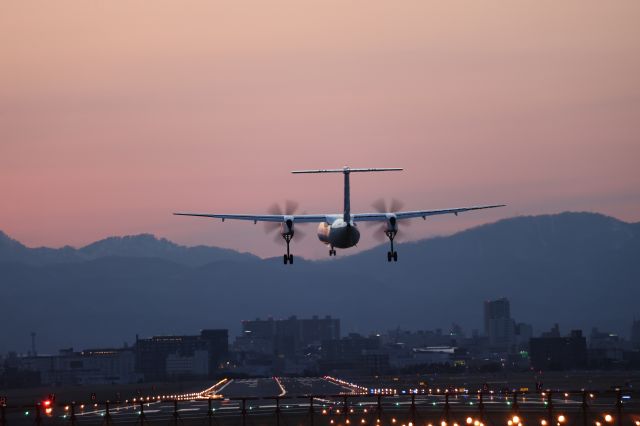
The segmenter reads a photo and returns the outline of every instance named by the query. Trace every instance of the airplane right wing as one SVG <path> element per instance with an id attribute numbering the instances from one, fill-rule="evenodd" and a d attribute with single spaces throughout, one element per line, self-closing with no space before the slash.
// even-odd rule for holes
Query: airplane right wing
<path id="1" fill-rule="evenodd" d="M 399 220 L 422 217 L 424 220 L 428 216 L 447 214 L 456 214 L 469 211 L 501 207 L 506 206 L 502 204 L 500 205 L 493 205 L 477 206 L 445 209 L 433 210 L 403 211 L 399 212 L 379 213 L 360 213 L 352 214 L 353 220 L 357 222 L 362 221 L 382 221 L 387 220 L 390 216 L 394 216 Z"/>

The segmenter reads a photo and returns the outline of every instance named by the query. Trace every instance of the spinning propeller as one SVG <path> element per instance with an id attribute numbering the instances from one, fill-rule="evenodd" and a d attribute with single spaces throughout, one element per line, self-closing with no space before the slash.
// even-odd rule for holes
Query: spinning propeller
<path id="1" fill-rule="evenodd" d="M 373 202 L 372 205 L 376 212 L 381 213 L 394 213 L 402 210 L 404 205 L 403 202 L 395 198 L 387 200 L 381 198 Z M 395 235 L 401 234 L 398 227 L 396 218 L 392 216 L 389 220 L 381 224 L 376 224 L 372 222 L 368 222 L 377 228 L 373 235 L 375 239 L 381 242 L 387 238 L 385 232 L 389 230 L 390 231 L 395 229 Z M 408 225 L 408 221 L 402 226 Z"/>
<path id="2" fill-rule="evenodd" d="M 283 205 L 275 203 L 268 208 L 268 213 L 274 215 L 293 215 L 297 213 L 299 206 L 298 202 L 291 200 L 286 200 Z M 286 224 L 281 222 L 264 222 L 265 232 L 271 233 L 277 230 L 279 231 L 274 238 L 275 242 L 280 242 L 282 237 L 282 233 L 285 232 Z M 303 238 L 305 234 L 297 228 L 292 225 L 291 229 L 299 238 Z"/>

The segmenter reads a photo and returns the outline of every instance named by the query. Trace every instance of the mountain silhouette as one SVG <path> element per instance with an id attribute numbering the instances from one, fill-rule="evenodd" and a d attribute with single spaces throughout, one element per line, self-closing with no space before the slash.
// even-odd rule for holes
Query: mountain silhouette
<path id="1" fill-rule="evenodd" d="M 0 232 L 0 320 L 5 326 L 0 344 L 0 353 L 10 350 L 26 352 L 30 344 L 30 331 L 35 331 L 40 352 L 51 352 L 63 347 L 111 346 L 133 341 L 136 335 L 196 333 L 203 328 L 229 328 L 232 335 L 238 333 L 243 318 L 330 315 L 342 319 L 342 333 L 384 331 L 398 326 L 410 329 L 445 329 L 455 321 L 468 332 L 476 328 L 482 333 L 483 300 L 504 297 L 511 299 L 512 316 L 519 322 L 532 323 L 538 332 L 559 321 L 563 334 L 576 327 L 589 331 L 593 326 L 627 336 L 640 296 L 640 225 L 593 213 L 564 213 L 553 215 L 515 217 L 443 237 L 432 238 L 398 245 L 399 262 L 387 263 L 386 244 L 349 256 L 316 261 L 297 260 L 295 265 L 283 266 L 281 258 L 261 259 L 252 255 L 214 247 L 184 247 L 148 234 L 108 238 L 78 249 L 28 248 Z"/>

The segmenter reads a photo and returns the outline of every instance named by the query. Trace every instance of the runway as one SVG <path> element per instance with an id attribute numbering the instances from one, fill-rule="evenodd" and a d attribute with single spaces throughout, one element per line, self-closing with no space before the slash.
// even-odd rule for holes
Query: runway
<path id="1" fill-rule="evenodd" d="M 48 415 L 41 415 L 40 424 L 70 424 L 73 417 L 76 424 L 104 424 L 107 420 L 113 424 L 174 422 L 200 424 L 211 422 L 217 424 L 279 424 L 281 419 L 287 419 L 296 424 L 349 425 L 354 423 L 365 424 L 407 424 L 439 425 L 444 421 L 448 426 L 496 424 L 504 424 L 516 413 L 525 425 L 535 425 L 567 426 L 587 416 L 591 426 L 598 422 L 603 426 L 616 426 L 619 413 L 625 417 L 623 424 L 634 426 L 636 421 L 640 422 L 639 405 L 631 395 L 624 394 L 623 406 L 617 407 L 615 394 L 588 395 L 585 407 L 582 393 L 564 394 L 556 391 L 550 398 L 548 394 L 520 395 L 515 401 L 512 395 L 488 394 L 483 396 L 482 402 L 477 394 L 461 392 L 449 395 L 434 395 L 423 389 L 396 389 L 393 395 L 375 395 L 375 390 L 330 378 L 266 378 L 223 380 L 200 392 L 182 396 L 178 399 L 167 398 L 140 402 L 129 401 L 118 404 L 110 404 L 108 414 L 104 404 L 69 407 L 57 407 Z M 13 412 L 7 416 L 7 425 L 38 423 L 31 412 L 28 416 Z M 606 414 L 612 416 L 612 420 L 606 421 Z"/>

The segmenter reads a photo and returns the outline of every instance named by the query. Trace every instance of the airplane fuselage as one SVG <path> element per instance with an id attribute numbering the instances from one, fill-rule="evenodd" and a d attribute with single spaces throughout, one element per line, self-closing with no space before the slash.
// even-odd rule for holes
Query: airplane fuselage
<path id="1" fill-rule="evenodd" d="M 360 237 L 360 233 L 356 226 L 353 222 L 347 222 L 342 218 L 337 218 L 330 224 L 324 222 L 319 224 L 317 232 L 317 235 L 320 241 L 332 247 L 343 249 L 355 246 L 359 241 Z"/>

